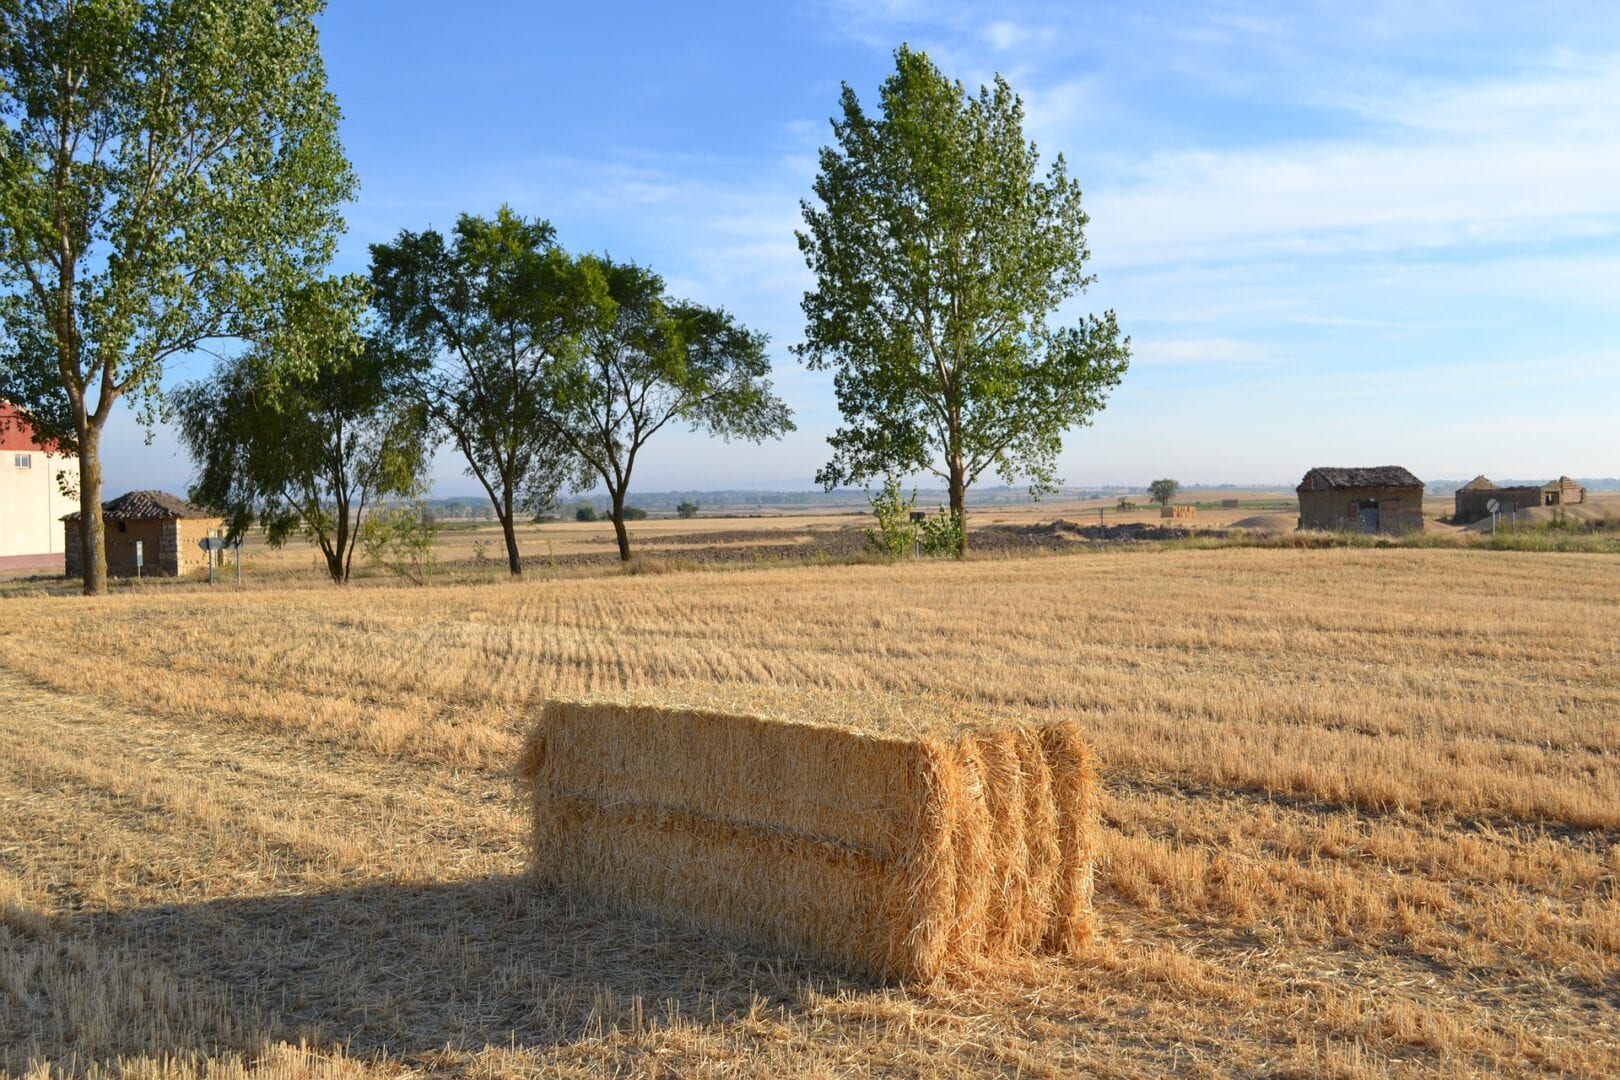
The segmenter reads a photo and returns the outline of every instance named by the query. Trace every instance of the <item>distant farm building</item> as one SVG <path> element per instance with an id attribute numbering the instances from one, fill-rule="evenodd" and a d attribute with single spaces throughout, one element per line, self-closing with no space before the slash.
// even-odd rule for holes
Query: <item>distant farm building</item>
<path id="1" fill-rule="evenodd" d="M 1494 500 L 1497 512 L 1509 514 L 1534 507 L 1575 505 L 1585 502 L 1586 492 L 1585 487 L 1566 475 L 1543 485 L 1499 486 L 1482 475 L 1455 491 L 1453 520 L 1458 524 L 1469 524 L 1489 518 L 1492 512 L 1490 505 Z"/>
<path id="2" fill-rule="evenodd" d="M 59 471 L 77 472 L 76 458 L 39 439 L 27 421 L 11 406 L 0 402 L 0 569 L 40 569 L 60 571 L 64 564 L 63 537 L 57 522 L 75 503 L 62 493 L 56 479 Z"/>
<path id="3" fill-rule="evenodd" d="M 103 504 L 108 574 L 118 576 L 137 575 L 137 544 L 141 544 L 142 574 L 153 576 L 178 576 L 208 565 L 208 554 L 199 547 L 199 539 L 224 534 L 224 519 L 165 491 L 132 491 Z M 82 576 L 80 516 L 77 511 L 63 518 L 67 576 Z"/>
<path id="4" fill-rule="evenodd" d="M 1423 482 L 1406 469 L 1397 466 L 1339 468 L 1323 467 L 1310 469 L 1296 489 L 1300 506 L 1299 529 L 1393 533 L 1422 530 Z"/>

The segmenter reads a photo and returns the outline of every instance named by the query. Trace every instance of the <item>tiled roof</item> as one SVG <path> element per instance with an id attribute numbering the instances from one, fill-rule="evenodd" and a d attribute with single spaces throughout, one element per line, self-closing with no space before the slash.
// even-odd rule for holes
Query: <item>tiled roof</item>
<path id="1" fill-rule="evenodd" d="M 186 518 L 212 518 L 218 515 L 178 497 L 161 491 L 151 490 L 131 491 L 104 503 L 102 508 L 104 520 L 140 520 Z M 64 520 L 76 520 L 79 516 L 78 511 L 65 516 Z"/>
<path id="2" fill-rule="evenodd" d="M 1321 467 L 1310 469 L 1296 490 L 1307 491 L 1340 488 L 1400 487 L 1423 487 L 1423 482 L 1405 468 L 1397 466 L 1380 466 L 1376 467 Z"/>

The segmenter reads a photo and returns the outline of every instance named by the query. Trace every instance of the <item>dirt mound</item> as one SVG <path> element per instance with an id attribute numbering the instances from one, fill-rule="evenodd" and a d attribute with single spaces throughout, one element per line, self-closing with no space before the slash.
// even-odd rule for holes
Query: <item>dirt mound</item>
<path id="1" fill-rule="evenodd" d="M 1298 522 L 1297 514 L 1289 512 L 1255 514 L 1229 523 L 1228 528 L 1272 532 L 1286 532 L 1295 530 Z"/>
<path id="2" fill-rule="evenodd" d="M 1076 542 L 1091 541 L 1120 542 L 1150 542 L 1186 539 L 1195 536 L 1223 536 L 1225 530 L 1135 522 L 1110 525 L 1082 525 L 1064 518 L 1048 523 L 1026 525 L 997 525 L 973 530 L 972 542 L 978 549 L 1017 550 L 1064 548 Z"/>

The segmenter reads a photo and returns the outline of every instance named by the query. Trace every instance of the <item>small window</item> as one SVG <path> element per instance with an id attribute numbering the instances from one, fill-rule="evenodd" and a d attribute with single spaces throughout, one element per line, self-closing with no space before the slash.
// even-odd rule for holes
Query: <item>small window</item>
<path id="1" fill-rule="evenodd" d="M 18 453 L 14 455 L 14 467 L 20 469 L 30 469 L 32 466 L 32 457 L 31 453 Z"/>
<path id="2" fill-rule="evenodd" d="M 127 532 L 127 522 L 121 520 L 117 522 L 117 531 L 121 533 Z"/>

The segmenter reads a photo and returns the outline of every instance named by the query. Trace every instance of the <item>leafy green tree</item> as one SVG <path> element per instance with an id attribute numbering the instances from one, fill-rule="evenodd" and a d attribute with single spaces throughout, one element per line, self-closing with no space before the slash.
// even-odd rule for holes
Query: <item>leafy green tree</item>
<path id="1" fill-rule="evenodd" d="M 676 509 L 678 517 L 685 519 L 695 518 L 699 512 L 700 508 L 699 504 L 692 500 L 682 500 L 677 504 Z"/>
<path id="2" fill-rule="evenodd" d="M 1166 478 L 1152 481 L 1149 487 L 1149 500 L 1164 506 L 1168 506 L 1180 489 L 1179 481 Z"/>
<path id="3" fill-rule="evenodd" d="M 413 360 L 409 382 L 438 430 L 453 441 L 488 496 L 502 527 L 511 575 L 523 572 L 514 529 L 517 515 L 547 509 L 565 484 L 583 485 L 586 474 L 572 446 L 559 436 L 549 415 L 561 367 L 574 357 L 580 332 L 605 298 L 594 292 L 600 279 L 580 269 L 557 245 L 549 222 L 525 219 L 504 205 L 493 219 L 463 214 L 448 241 L 438 231 L 401 232 L 393 243 L 371 245 L 373 302 L 388 341 Z"/>
<path id="4" fill-rule="evenodd" d="M 585 503 L 576 507 L 574 517 L 577 522 L 594 522 L 598 520 L 598 515 L 593 505 Z"/>
<path id="5" fill-rule="evenodd" d="M 127 397 L 147 425 L 164 413 L 161 377 L 168 359 L 222 337 L 262 339 L 273 333 L 282 301 L 323 272 L 342 226 L 339 208 L 355 192 L 355 179 L 338 141 L 339 108 L 327 88 L 315 22 L 323 0 L 5 0 L 0 5 L 0 349 L 0 396 L 18 404 L 38 430 L 78 454 L 85 592 L 106 592 L 101 437 L 115 403 Z M 282 365 L 310 368 L 325 357 L 284 340 L 275 354 Z"/>
<path id="6" fill-rule="evenodd" d="M 561 437 L 606 486 L 621 559 L 631 559 L 624 502 L 638 456 L 651 438 L 673 421 L 729 439 L 763 440 L 793 429 L 788 406 L 771 392 L 765 335 L 748 330 L 725 311 L 667 299 L 661 277 L 636 265 L 587 256 L 578 261 L 582 269 L 602 283 L 595 315 L 582 332 L 581 350 L 560 381 L 552 419 Z"/>
<path id="7" fill-rule="evenodd" d="M 420 492 L 428 458 L 427 427 L 421 406 L 400 396 L 394 383 L 396 358 L 387 349 L 372 347 L 353 355 L 343 351 L 312 375 L 275 374 L 273 360 L 257 350 L 221 363 L 211 378 L 183 386 L 174 397 L 181 435 L 199 469 L 190 497 L 224 514 L 235 536 L 256 522 L 266 528 L 268 541 L 275 547 L 297 532 L 320 548 L 333 583 L 347 582 L 362 521 L 387 497 L 412 497 Z"/>
<path id="8" fill-rule="evenodd" d="M 1023 106 L 1001 77 L 974 97 L 943 75 L 925 55 L 903 46 L 896 52 L 896 70 L 881 87 L 881 115 L 869 116 L 846 83 L 833 145 L 822 149 L 814 192 L 819 204 L 804 203 L 799 244 L 817 284 L 802 300 L 808 328 L 798 354 L 812 370 L 835 370 L 835 392 L 845 423 L 830 437 L 834 457 L 816 476 L 828 489 L 886 474 L 928 471 L 945 478 L 960 537 L 957 554 L 966 553 L 965 500 L 967 489 L 989 468 L 1009 481 L 1026 476 L 1035 495 L 1055 489 L 1055 460 L 1064 430 L 1089 423 L 1127 367 L 1130 348 L 1110 311 L 1062 328 L 1048 323 L 1058 306 L 1090 285 L 1080 192 L 1060 154 L 1040 178 L 1037 148 L 1023 139 Z"/>

